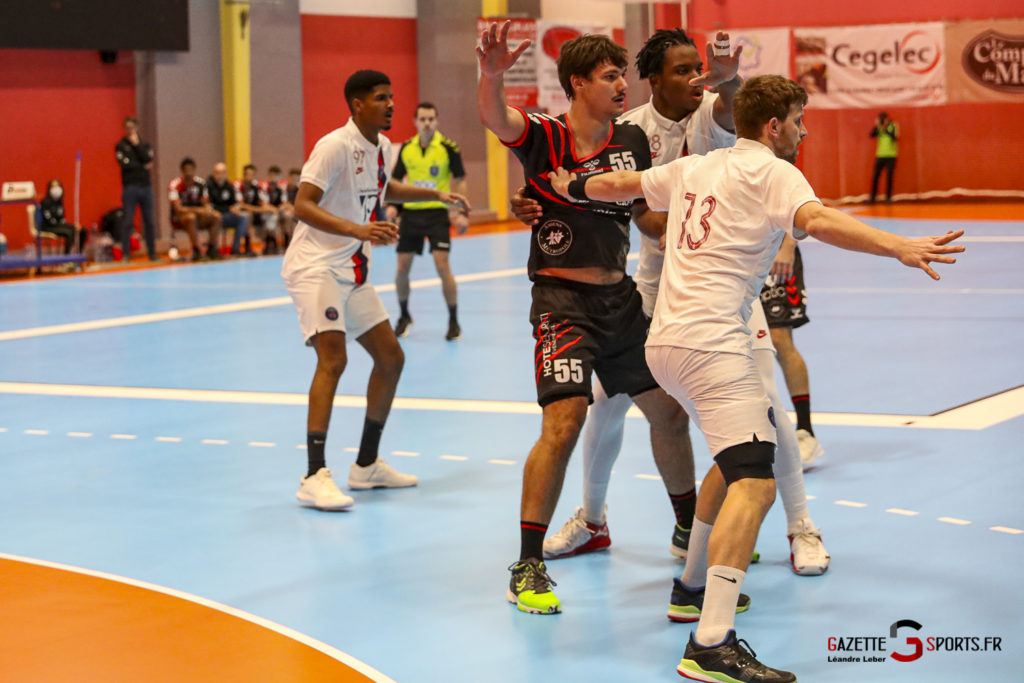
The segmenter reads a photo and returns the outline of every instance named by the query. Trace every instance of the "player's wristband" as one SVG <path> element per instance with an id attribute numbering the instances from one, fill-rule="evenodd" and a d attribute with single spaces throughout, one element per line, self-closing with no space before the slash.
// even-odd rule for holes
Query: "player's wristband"
<path id="1" fill-rule="evenodd" d="M 585 187 L 586 179 L 582 178 L 576 178 L 569 183 L 567 190 L 570 197 L 580 201 L 588 201 L 589 199 L 585 192 Z"/>

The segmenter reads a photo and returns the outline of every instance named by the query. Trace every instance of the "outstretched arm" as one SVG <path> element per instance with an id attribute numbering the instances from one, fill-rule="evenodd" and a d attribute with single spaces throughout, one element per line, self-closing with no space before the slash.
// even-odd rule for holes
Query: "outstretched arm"
<path id="1" fill-rule="evenodd" d="M 941 278 L 928 264 L 932 262 L 943 263 L 955 263 L 957 259 L 947 254 L 960 253 L 966 249 L 962 246 L 948 244 L 964 234 L 964 230 L 950 231 L 942 236 L 926 237 L 911 239 L 873 228 L 844 213 L 810 201 L 797 210 L 794 223 L 795 227 L 824 242 L 848 250 L 893 257 L 909 267 L 922 269 L 936 281 Z"/>
<path id="2" fill-rule="evenodd" d="M 743 82 L 738 74 L 739 58 L 743 49 L 742 45 L 737 48 L 736 52 L 730 55 L 729 33 L 719 31 L 713 43 L 709 41 L 706 45 L 708 70 L 690 81 L 690 85 L 699 85 L 713 87 L 717 86 L 719 97 L 714 103 L 713 118 L 718 125 L 727 130 L 733 131 L 735 127 L 733 116 L 733 98 Z"/>
<path id="3" fill-rule="evenodd" d="M 492 23 L 489 28 L 482 33 L 480 45 L 476 49 L 481 75 L 477 93 L 480 121 L 502 141 L 513 141 L 518 139 L 525 129 L 525 121 L 519 112 L 509 107 L 506 103 L 503 75 L 529 46 L 532 42 L 526 39 L 514 50 L 509 50 L 508 37 L 511 21 L 506 21 L 499 30 L 498 23 Z"/>
<path id="4" fill-rule="evenodd" d="M 615 171 L 592 176 L 583 181 L 578 180 L 576 173 L 570 173 L 560 166 L 549 178 L 554 190 L 564 197 L 576 201 L 587 199 L 596 201 L 609 202 L 626 201 L 643 197 L 641 186 L 642 171 Z"/>

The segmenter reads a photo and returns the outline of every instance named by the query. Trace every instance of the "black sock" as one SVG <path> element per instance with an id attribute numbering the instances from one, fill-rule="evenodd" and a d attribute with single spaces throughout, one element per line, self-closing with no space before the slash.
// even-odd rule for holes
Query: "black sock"
<path id="1" fill-rule="evenodd" d="M 692 528 L 695 511 L 696 499 L 696 488 L 682 494 L 668 494 L 675 514 L 677 524 L 682 528 L 688 530 Z"/>
<path id="2" fill-rule="evenodd" d="M 408 307 L 408 300 L 399 300 L 400 309 L 401 313 L 401 317 L 406 318 L 410 318 Z"/>
<path id="3" fill-rule="evenodd" d="M 448 307 L 450 318 L 450 322 L 457 323 L 457 305 L 453 305 Z"/>
<path id="4" fill-rule="evenodd" d="M 543 560 L 543 544 L 548 525 L 533 522 L 521 521 L 521 546 L 520 561 L 531 558 L 539 560 Z"/>
<path id="5" fill-rule="evenodd" d="M 385 422 L 378 422 L 367 418 L 364 422 L 364 427 L 358 454 L 356 464 L 363 467 L 373 464 L 378 459 L 378 448 Z"/>
<path id="6" fill-rule="evenodd" d="M 811 426 L 811 412 L 809 394 L 795 395 L 791 397 L 792 402 L 797 416 L 797 429 L 804 429 L 813 435 L 813 430 Z"/>
<path id="7" fill-rule="evenodd" d="M 320 469 L 325 467 L 325 452 L 326 432 L 307 432 L 307 445 L 308 467 L 307 476 L 312 476 Z"/>

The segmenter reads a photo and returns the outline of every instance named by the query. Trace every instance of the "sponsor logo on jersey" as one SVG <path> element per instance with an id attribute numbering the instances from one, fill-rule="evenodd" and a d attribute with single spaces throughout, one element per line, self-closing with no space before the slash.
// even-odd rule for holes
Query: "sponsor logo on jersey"
<path id="1" fill-rule="evenodd" d="M 553 219 L 545 222 L 538 231 L 537 236 L 538 244 L 544 253 L 554 256 L 558 256 L 567 252 L 573 243 L 573 234 L 567 223 Z"/>

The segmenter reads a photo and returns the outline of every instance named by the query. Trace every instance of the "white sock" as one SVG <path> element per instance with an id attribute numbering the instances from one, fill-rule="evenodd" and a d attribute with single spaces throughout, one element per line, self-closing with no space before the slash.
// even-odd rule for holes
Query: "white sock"
<path id="1" fill-rule="evenodd" d="M 808 515 L 806 494 L 798 441 L 794 426 L 787 413 L 778 392 L 775 377 L 775 354 L 767 349 L 758 349 L 754 355 L 764 387 L 772 405 L 776 422 L 777 444 L 774 467 L 776 485 L 786 513 L 788 527 L 792 528 L 796 522 Z"/>
<path id="2" fill-rule="evenodd" d="M 707 584 L 699 623 L 694 638 L 699 645 L 714 646 L 724 641 L 729 631 L 734 628 L 736 607 L 746 573 L 738 569 L 722 565 L 715 565 L 708 569 L 706 577 Z"/>
<path id="3" fill-rule="evenodd" d="M 707 573 L 707 558 L 708 542 L 713 526 L 702 521 L 695 516 L 687 551 L 686 564 L 681 578 L 682 582 L 687 589 L 695 591 L 704 587 Z"/>
<path id="4" fill-rule="evenodd" d="M 612 469 L 621 449 L 626 413 L 632 403 L 627 394 L 621 394 L 608 398 L 596 377 L 593 386 L 594 402 L 589 409 L 583 432 L 583 517 L 588 522 L 599 526 L 604 520 L 607 491 Z"/>

